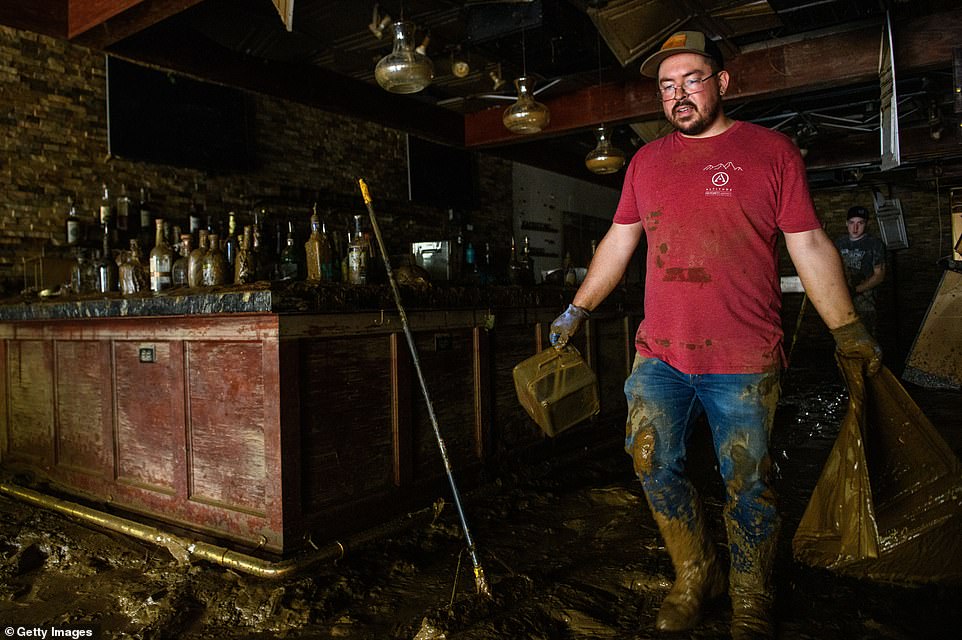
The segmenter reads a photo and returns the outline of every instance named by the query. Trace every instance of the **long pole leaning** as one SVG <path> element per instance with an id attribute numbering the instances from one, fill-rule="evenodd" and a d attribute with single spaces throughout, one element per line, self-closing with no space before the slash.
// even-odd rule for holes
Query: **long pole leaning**
<path id="1" fill-rule="evenodd" d="M 363 179 L 358 179 L 360 190 L 370 218 L 380 253 L 383 259 L 388 279 L 421 389 L 452 493 L 453 499 L 461 524 L 469 553 L 474 569 L 476 587 L 479 595 L 491 597 L 491 592 L 477 554 L 474 542 L 471 536 L 450 462 L 422 371 L 419 358 L 388 255 L 377 220 L 367 185 Z"/>

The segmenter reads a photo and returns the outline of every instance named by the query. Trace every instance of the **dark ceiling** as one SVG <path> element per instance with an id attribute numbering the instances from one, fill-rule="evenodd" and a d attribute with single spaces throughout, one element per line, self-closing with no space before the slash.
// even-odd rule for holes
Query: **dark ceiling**
<path id="1" fill-rule="evenodd" d="M 896 177 L 962 179 L 962 98 L 956 90 L 962 31 L 962 0 L 377 0 L 278 0 L 279 5 L 294 5 L 290 31 L 272 0 L 40 0 L 0 5 L 0 23 L 65 38 L 107 52 L 208 79 L 305 102 L 328 110 L 375 121 L 433 140 L 480 150 L 612 186 L 620 186 L 621 175 L 595 177 L 584 168 L 583 158 L 595 145 L 593 129 L 601 123 L 614 127 L 614 143 L 629 154 L 664 130 L 660 102 L 654 98 L 652 81 L 639 76 L 638 65 L 668 34 L 679 29 L 703 29 L 725 52 L 734 81 L 725 102 L 734 118 L 754 121 L 794 136 L 805 149 L 814 183 L 849 183 L 853 176 L 890 181 Z M 377 87 L 372 73 L 377 60 L 391 51 L 391 27 L 378 39 L 370 27 L 386 16 L 414 23 L 436 70 L 434 82 L 420 93 L 402 97 Z M 879 172 L 879 48 L 887 13 L 892 22 L 904 169 Z M 552 123 L 541 135 L 517 136 L 501 125 L 501 114 L 514 98 L 513 78 L 523 75 L 533 76 L 544 90 L 537 97 L 551 109 Z M 466 56 L 472 71 L 457 78 L 450 67 L 454 55 Z M 508 81 L 497 89 L 492 74 Z"/>

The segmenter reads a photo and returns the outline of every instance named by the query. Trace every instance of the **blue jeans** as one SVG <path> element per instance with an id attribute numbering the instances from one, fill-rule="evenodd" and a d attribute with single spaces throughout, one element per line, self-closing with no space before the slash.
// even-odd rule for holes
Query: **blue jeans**
<path id="1" fill-rule="evenodd" d="M 733 569 L 738 570 L 739 545 L 754 547 L 777 534 L 779 523 L 775 495 L 770 482 L 771 464 L 768 447 L 775 410 L 780 394 L 779 371 L 751 374 L 686 374 L 657 359 L 636 355 L 633 369 L 625 384 L 629 413 L 626 431 L 626 451 L 632 456 L 635 470 L 641 480 L 652 510 L 667 519 L 679 521 L 694 530 L 700 517 L 698 496 L 685 471 L 688 444 L 695 420 L 704 413 L 707 418 L 727 495 L 725 514 L 730 535 Z"/>

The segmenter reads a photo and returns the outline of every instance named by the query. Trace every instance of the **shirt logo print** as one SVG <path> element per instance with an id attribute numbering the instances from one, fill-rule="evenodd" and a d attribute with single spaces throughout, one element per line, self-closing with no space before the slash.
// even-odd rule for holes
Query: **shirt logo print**
<path id="1" fill-rule="evenodd" d="M 730 162 L 724 163 L 712 164 L 705 166 L 704 171 L 712 172 L 711 179 L 711 186 L 706 188 L 704 195 L 714 197 L 732 197 L 733 193 L 733 189 L 727 186 L 731 179 L 730 172 L 742 172 L 744 170 Z"/>

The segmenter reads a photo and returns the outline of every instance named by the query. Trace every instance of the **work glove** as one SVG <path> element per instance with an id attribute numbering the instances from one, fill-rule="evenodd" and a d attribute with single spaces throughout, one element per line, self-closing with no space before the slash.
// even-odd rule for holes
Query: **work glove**
<path id="1" fill-rule="evenodd" d="M 869 376 L 874 376 L 879 370 L 881 366 L 882 353 L 879 344 L 871 335 L 860 320 L 856 318 L 853 322 L 831 330 L 837 346 L 836 353 L 841 356 L 863 361 L 864 372 Z"/>
<path id="2" fill-rule="evenodd" d="M 588 310 L 570 303 L 568 308 L 559 316 L 555 319 L 551 325 L 549 333 L 549 340 L 552 346 L 559 350 L 563 348 L 571 337 L 576 334 L 582 324 L 590 315 Z"/>

